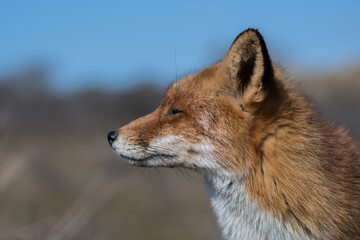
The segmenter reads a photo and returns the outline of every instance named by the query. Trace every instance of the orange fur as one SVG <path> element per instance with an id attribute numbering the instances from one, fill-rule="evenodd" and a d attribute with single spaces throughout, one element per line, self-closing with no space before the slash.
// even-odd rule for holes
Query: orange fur
<path id="1" fill-rule="evenodd" d="M 156 111 L 135 121 L 120 129 L 118 134 L 134 145 L 148 146 L 152 140 L 167 136 L 182 136 L 191 144 L 197 145 L 205 138 L 211 141 L 215 155 L 222 169 L 232 174 L 244 176 L 247 195 L 258 204 L 262 210 L 290 225 L 297 231 L 309 237 L 320 239 L 360 239 L 360 153 L 357 145 L 344 130 L 328 123 L 322 118 L 309 100 L 287 81 L 279 68 L 272 66 L 262 36 L 255 30 L 248 30 L 238 37 L 234 42 L 223 62 L 214 65 L 174 83 L 168 90 L 162 103 Z M 194 149 L 188 148 L 186 161 L 175 166 L 192 166 L 195 160 L 190 156 L 198 154 Z M 167 112 L 172 109 L 180 110 L 184 113 L 168 117 Z"/>

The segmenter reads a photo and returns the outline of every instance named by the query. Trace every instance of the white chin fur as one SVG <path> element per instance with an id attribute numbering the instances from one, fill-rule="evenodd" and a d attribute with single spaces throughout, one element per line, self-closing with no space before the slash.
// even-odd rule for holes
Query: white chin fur
<path id="1" fill-rule="evenodd" d="M 127 142 L 125 138 L 118 136 L 117 140 L 113 142 L 112 146 L 115 152 L 127 162 L 133 165 L 144 166 L 153 166 L 172 167 L 177 166 L 206 169 L 219 169 L 219 166 L 213 152 L 213 147 L 210 143 L 206 141 L 196 144 L 191 143 L 182 136 L 168 136 L 155 139 L 150 142 L 149 146 L 145 147 Z M 190 148 L 192 151 L 189 153 Z"/>
<path id="2" fill-rule="evenodd" d="M 182 140 L 178 137 L 165 137 L 154 140 L 150 142 L 149 146 L 145 147 L 127 142 L 125 138 L 118 136 L 118 138 L 113 142 L 112 147 L 117 154 L 125 161 L 133 165 L 142 166 L 176 166 L 181 164 L 181 159 L 180 155 L 178 151 L 180 146 L 184 145 Z"/>
<path id="3" fill-rule="evenodd" d="M 135 160 L 139 160 L 144 159 L 148 157 L 148 155 L 145 150 L 143 146 L 130 144 L 123 138 L 124 137 L 118 136 L 116 140 L 112 143 L 112 147 L 114 151 L 115 151 L 117 155 L 122 156 L 125 158 L 133 159 Z"/>

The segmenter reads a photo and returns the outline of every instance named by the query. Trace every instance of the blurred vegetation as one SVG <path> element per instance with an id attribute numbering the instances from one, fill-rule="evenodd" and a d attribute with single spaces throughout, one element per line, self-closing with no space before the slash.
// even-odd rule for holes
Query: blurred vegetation
<path id="1" fill-rule="evenodd" d="M 49 76 L 46 69 L 34 68 L 0 78 L 0 230 L 0 239 L 157 239 L 221 239 L 220 231 L 209 205 L 201 177 L 192 172 L 178 169 L 142 169 L 129 166 L 118 159 L 108 145 L 106 138 L 107 132 L 118 128 L 134 119 L 154 110 L 160 103 L 165 89 L 157 89 L 149 85 L 138 86 L 128 91 L 113 92 L 94 88 L 63 94 L 57 94 L 48 89 Z M 300 76 L 297 82 L 316 102 L 327 117 L 331 120 L 347 126 L 354 137 L 360 140 L 360 68 L 352 68 L 347 70 L 316 76 Z"/>

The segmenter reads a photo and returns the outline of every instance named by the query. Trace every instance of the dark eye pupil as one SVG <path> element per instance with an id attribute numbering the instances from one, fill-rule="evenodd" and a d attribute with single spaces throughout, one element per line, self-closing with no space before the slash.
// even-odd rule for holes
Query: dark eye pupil
<path id="1" fill-rule="evenodd" d="M 172 116 L 179 113 L 182 113 L 183 111 L 175 109 L 170 109 L 172 110 L 169 110 L 167 114 L 168 116 Z"/>

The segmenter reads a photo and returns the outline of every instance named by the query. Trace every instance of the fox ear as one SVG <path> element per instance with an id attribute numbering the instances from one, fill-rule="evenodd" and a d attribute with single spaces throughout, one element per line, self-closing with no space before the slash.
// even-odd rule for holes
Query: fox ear
<path id="1" fill-rule="evenodd" d="M 236 96 L 240 101 L 240 104 L 243 109 L 250 109 L 255 107 L 265 99 L 268 93 L 268 90 L 273 81 L 273 67 L 263 38 L 257 30 L 252 29 L 248 29 L 237 36 L 230 48 L 222 64 L 222 68 L 230 80 L 231 88 L 235 90 Z"/>

